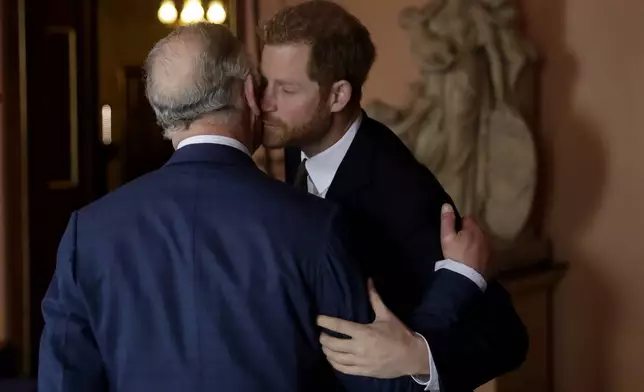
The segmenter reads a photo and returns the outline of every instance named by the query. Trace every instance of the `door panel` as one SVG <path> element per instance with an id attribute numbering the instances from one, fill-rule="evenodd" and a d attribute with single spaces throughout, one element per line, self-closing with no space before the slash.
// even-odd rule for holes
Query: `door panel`
<path id="1" fill-rule="evenodd" d="M 29 239 L 30 347 L 32 373 L 36 374 L 38 345 L 43 324 L 40 305 L 55 269 L 57 246 L 72 211 L 88 203 L 104 191 L 104 165 L 101 161 L 96 88 L 95 2 L 84 0 L 23 0 L 25 4 L 27 76 L 27 136 Z"/>

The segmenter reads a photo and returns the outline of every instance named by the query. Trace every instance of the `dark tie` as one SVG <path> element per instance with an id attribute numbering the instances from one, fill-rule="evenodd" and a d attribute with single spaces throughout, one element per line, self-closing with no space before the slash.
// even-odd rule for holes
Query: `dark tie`
<path id="1" fill-rule="evenodd" d="M 294 186 L 299 189 L 301 189 L 308 192 L 308 173 L 306 169 L 305 162 L 306 164 L 307 159 L 303 159 L 297 169 L 294 181 Z"/>

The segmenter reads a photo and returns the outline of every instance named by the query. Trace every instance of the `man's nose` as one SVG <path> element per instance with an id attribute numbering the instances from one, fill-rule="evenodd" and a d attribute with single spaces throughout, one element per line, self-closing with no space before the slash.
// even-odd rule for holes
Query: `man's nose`
<path id="1" fill-rule="evenodd" d="M 261 107 L 262 111 L 267 112 L 271 112 L 276 110 L 276 108 L 274 94 L 272 94 L 269 88 L 264 88 L 261 101 Z"/>

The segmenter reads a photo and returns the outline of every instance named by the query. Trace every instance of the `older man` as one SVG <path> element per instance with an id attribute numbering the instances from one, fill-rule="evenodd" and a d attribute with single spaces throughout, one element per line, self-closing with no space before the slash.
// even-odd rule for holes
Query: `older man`
<path id="1" fill-rule="evenodd" d="M 55 275 L 43 303 L 45 326 L 41 342 L 38 382 L 40 392 L 243 391 L 324 391 L 340 389 L 339 380 L 350 390 L 371 389 L 372 380 L 335 376 L 320 348 L 315 317 L 321 311 L 363 322 L 370 321 L 370 309 L 365 282 L 348 258 L 337 229 L 339 215 L 333 206 L 265 176 L 250 158 L 260 138 L 252 120 L 259 115 L 253 92 L 252 68 L 237 39 L 224 27 L 208 23 L 179 28 L 153 47 L 147 62 L 147 96 L 167 137 L 177 150 L 165 166 L 128 184 L 72 215 L 61 242 Z"/>

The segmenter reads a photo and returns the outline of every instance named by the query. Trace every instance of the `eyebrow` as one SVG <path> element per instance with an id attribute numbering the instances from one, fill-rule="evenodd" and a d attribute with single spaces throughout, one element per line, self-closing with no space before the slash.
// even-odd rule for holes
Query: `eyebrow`
<path id="1" fill-rule="evenodd" d="M 277 83 L 279 86 L 286 87 L 290 87 L 297 88 L 301 85 L 299 83 L 286 81 L 277 81 Z"/>
<path id="2" fill-rule="evenodd" d="M 274 82 L 275 84 L 279 85 L 298 86 L 299 86 L 299 83 L 294 81 L 279 79 L 275 79 Z M 267 83 L 267 79 L 262 73 L 262 76 L 261 76 L 264 83 Z"/>

